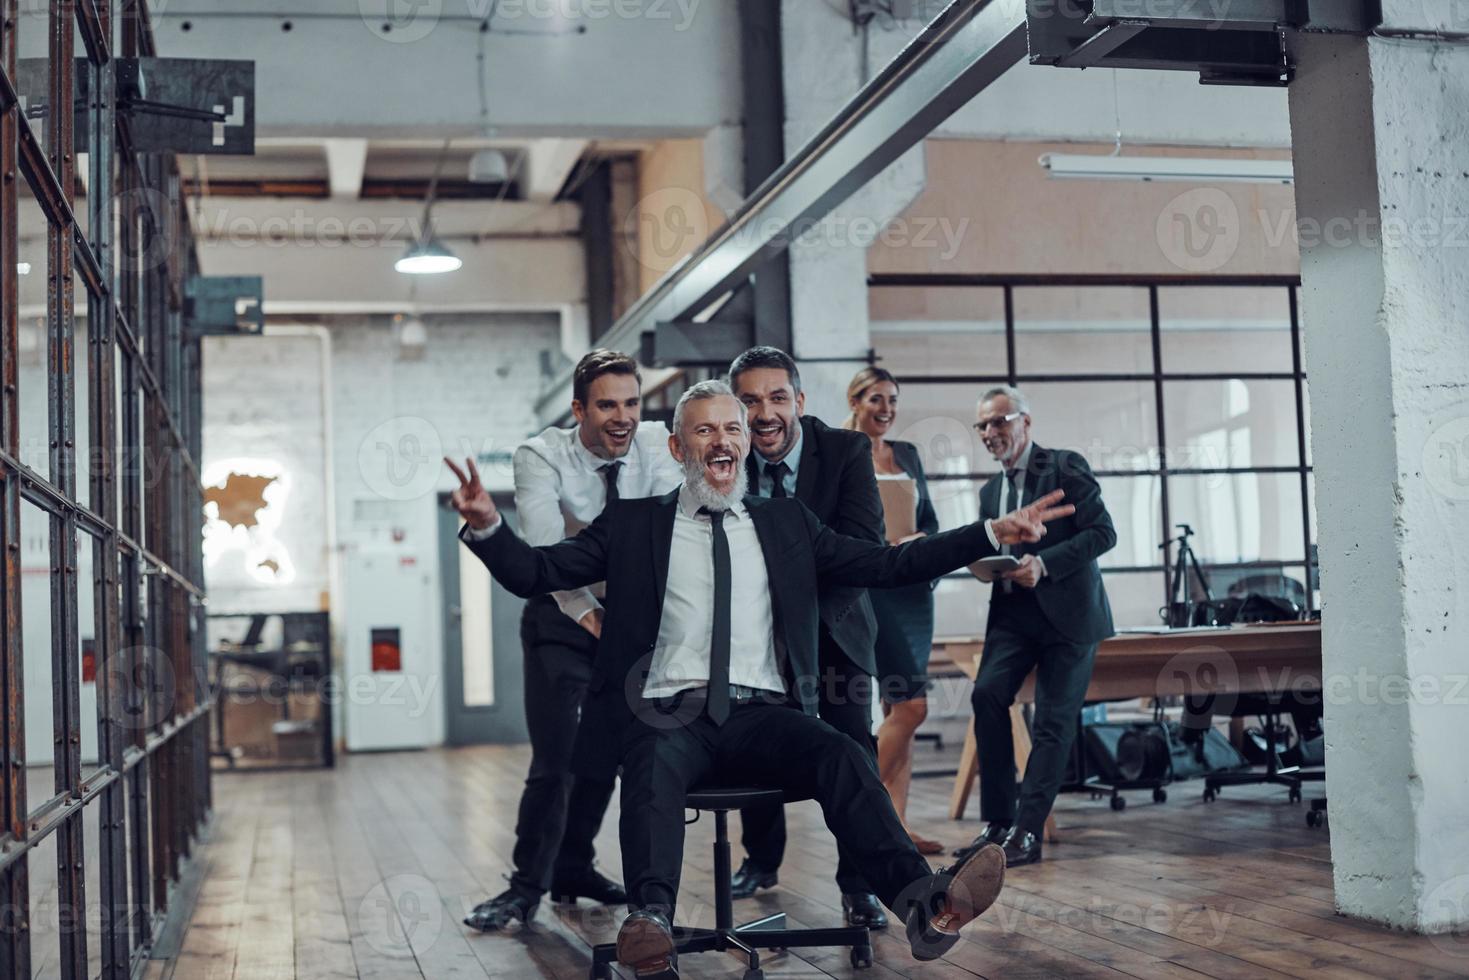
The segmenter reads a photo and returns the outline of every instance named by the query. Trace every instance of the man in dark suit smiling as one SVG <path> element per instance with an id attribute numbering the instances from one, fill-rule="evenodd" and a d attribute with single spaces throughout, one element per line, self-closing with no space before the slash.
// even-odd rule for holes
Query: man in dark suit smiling
<path id="1" fill-rule="evenodd" d="M 908 838 L 875 771 L 857 745 L 816 717 L 818 583 L 884 587 L 928 580 L 1006 546 L 1040 540 L 1047 522 L 1070 514 L 1058 491 L 1015 513 L 894 548 L 845 537 L 823 526 L 802 503 L 746 496 L 743 464 L 749 441 L 744 408 L 722 382 L 704 382 L 688 390 L 677 405 L 670 448 L 684 469 L 684 486 L 664 497 L 617 501 L 575 538 L 533 549 L 504 526 L 470 462 L 451 501 L 467 523 L 460 535 L 500 583 L 519 596 L 605 580 L 609 603 L 578 740 L 578 752 L 614 752 L 622 763 L 621 846 L 632 911 L 618 932 L 618 961 L 645 976 L 677 977 L 672 922 L 683 851 L 685 793 L 704 780 L 771 786 L 815 797 L 839 842 L 846 846 L 883 902 L 903 918 L 914 957 L 931 960 L 954 946 L 960 929 L 992 904 L 1003 882 L 1003 854 L 994 845 L 979 848 L 949 871 L 934 874 Z"/>
<path id="2" fill-rule="evenodd" d="M 1003 548 L 1022 563 L 993 586 L 984 650 L 972 697 L 979 754 L 982 818 L 989 822 L 975 844 L 1001 843 L 1010 867 L 1041 860 L 1041 832 L 1063 778 L 1067 756 L 1077 735 L 1078 718 L 1089 683 L 1098 643 L 1113 634 L 1113 622 L 1097 559 L 1116 544 L 1116 533 L 1086 459 L 1073 451 L 1045 449 L 1032 441 L 1030 409 L 1021 391 L 1009 386 L 992 389 L 981 396 L 975 428 L 1004 471 L 980 489 L 980 516 L 1001 514 L 1059 488 L 1074 505 L 1074 514 L 1055 524 L 1044 543 Z M 1032 748 L 1021 788 L 1016 790 L 1009 708 L 1031 670 L 1037 674 Z"/>
<path id="3" fill-rule="evenodd" d="M 805 397 L 797 364 L 786 352 L 770 347 L 754 347 L 741 354 L 730 366 L 729 385 L 747 409 L 752 446 L 746 462 L 750 494 L 768 498 L 793 497 L 806 505 L 823 524 L 842 535 L 885 544 L 883 509 L 872 464 L 870 441 L 859 433 L 833 428 L 804 412 Z M 867 589 L 822 582 L 819 596 L 818 656 L 821 682 L 819 714 L 829 725 L 852 738 L 876 766 L 876 743 L 872 733 L 877 622 Z M 733 877 L 732 892 L 737 899 L 777 884 L 787 838 L 783 806 L 766 806 L 741 809 L 742 842 L 747 856 Z M 839 847 L 835 878 L 841 892 L 844 918 L 848 924 L 882 928 L 888 924 L 881 905 L 845 848 Z"/>

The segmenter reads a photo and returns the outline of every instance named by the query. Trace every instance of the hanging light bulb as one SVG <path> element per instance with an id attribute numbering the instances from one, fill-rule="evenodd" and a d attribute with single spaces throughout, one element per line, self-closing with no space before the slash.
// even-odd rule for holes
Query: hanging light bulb
<path id="1" fill-rule="evenodd" d="M 462 267 L 462 261 L 437 238 L 433 231 L 432 212 L 438 184 L 451 142 L 446 139 L 427 192 L 420 236 L 394 265 L 399 273 L 414 275 L 439 274 L 456 271 Z"/>
<path id="2" fill-rule="evenodd" d="M 412 244 L 405 254 L 395 262 L 396 272 L 413 275 L 438 274 L 456 271 L 462 267 L 462 261 L 435 236 L 430 233 Z"/>

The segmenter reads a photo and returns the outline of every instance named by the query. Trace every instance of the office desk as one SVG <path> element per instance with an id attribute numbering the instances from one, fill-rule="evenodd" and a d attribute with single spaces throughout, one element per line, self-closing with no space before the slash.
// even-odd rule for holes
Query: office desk
<path id="1" fill-rule="evenodd" d="M 1184 630 L 1153 633 L 1122 633 L 1100 643 L 1086 699 L 1098 701 L 1189 694 L 1279 693 L 1322 690 L 1321 633 L 1320 622 L 1241 626 L 1203 631 Z M 972 680 L 976 676 L 983 649 L 982 637 L 941 637 L 934 640 L 931 669 L 941 673 L 950 666 Z M 977 778 L 977 749 L 972 723 L 968 730 L 951 798 L 950 819 L 961 819 Z M 1012 712 L 1012 730 L 1015 736 L 1017 770 L 1023 773 L 1031 745 L 1018 704 L 1034 702 L 1034 675 L 1024 683 Z M 1053 838 L 1053 823 L 1048 819 L 1046 837 Z"/>

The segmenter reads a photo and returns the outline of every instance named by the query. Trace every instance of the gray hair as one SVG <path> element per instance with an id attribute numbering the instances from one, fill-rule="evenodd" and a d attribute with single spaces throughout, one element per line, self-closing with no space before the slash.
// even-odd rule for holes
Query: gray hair
<path id="1" fill-rule="evenodd" d="M 683 417 L 686 404 L 693 401 L 706 400 L 722 396 L 734 398 L 738 406 L 742 424 L 748 426 L 747 409 L 743 402 L 736 398 L 729 384 L 721 380 L 708 380 L 697 383 L 684 391 L 676 405 L 672 422 L 673 434 L 681 439 Z"/>
<path id="2" fill-rule="evenodd" d="M 984 392 L 980 399 L 980 405 L 993 398 L 1001 396 L 1007 397 L 1016 411 L 1024 415 L 1030 416 L 1029 404 L 1027 398 L 1018 388 L 1007 385 L 1002 385 L 990 389 Z"/>

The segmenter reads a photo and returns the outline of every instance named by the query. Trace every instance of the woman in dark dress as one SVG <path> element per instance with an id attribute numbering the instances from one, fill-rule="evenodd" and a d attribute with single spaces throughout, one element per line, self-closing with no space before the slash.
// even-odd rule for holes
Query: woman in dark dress
<path id="1" fill-rule="evenodd" d="M 876 658 L 885 720 L 877 733 L 879 773 L 899 816 L 904 818 L 912 775 L 914 735 L 927 714 L 928 664 L 934 625 L 934 604 L 930 582 L 902 588 L 869 591 L 877 618 Z M 899 388 L 896 378 L 883 368 L 869 367 L 858 373 L 847 388 L 851 412 L 846 427 L 862 432 L 871 438 L 874 468 L 880 487 L 889 480 L 893 489 L 884 494 L 886 506 L 913 507 L 912 520 L 888 521 L 890 535 L 911 525 L 917 531 L 889 541 L 894 544 L 938 531 L 938 523 L 917 449 L 912 443 L 885 439 L 896 419 Z M 919 837 L 910 830 L 910 837 L 923 854 L 938 854 L 944 849 L 940 843 Z"/>

